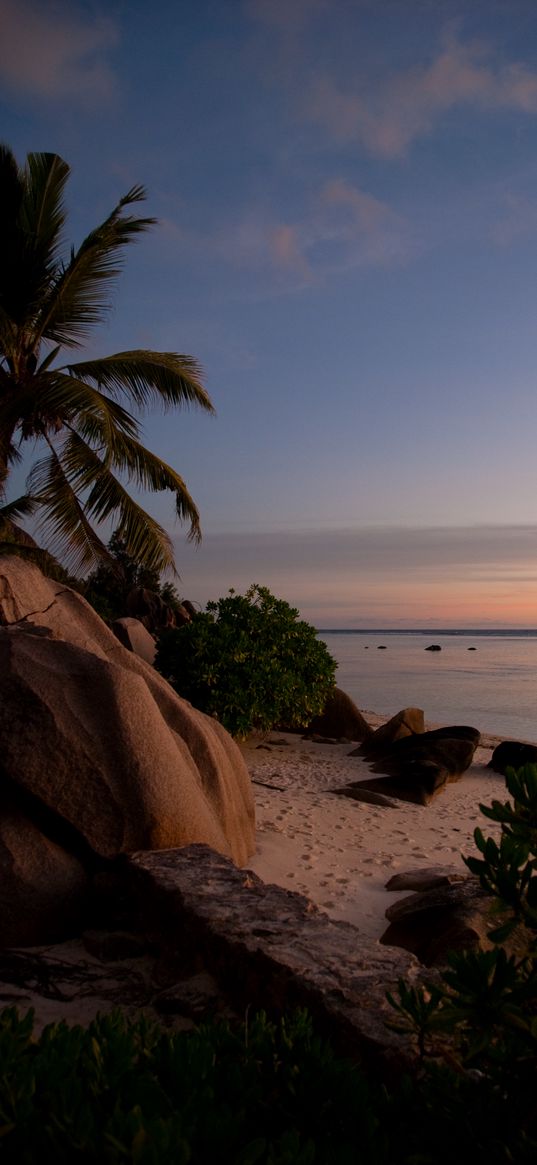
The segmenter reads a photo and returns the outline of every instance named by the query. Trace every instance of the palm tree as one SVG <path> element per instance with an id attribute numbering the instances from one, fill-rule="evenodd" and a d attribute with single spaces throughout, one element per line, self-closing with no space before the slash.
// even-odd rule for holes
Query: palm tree
<path id="1" fill-rule="evenodd" d="M 5 502 L 8 477 L 24 443 L 31 440 L 43 450 L 28 476 L 26 495 L 0 508 L 2 529 L 13 532 L 20 518 L 35 510 L 50 533 L 49 546 L 76 572 L 107 558 L 107 550 L 93 524 L 112 523 L 130 555 L 144 565 L 159 572 L 174 565 L 171 541 L 164 529 L 131 497 L 123 481 L 150 491 L 170 490 L 175 496 L 176 516 L 190 523 L 189 538 L 200 541 L 199 513 L 180 475 L 141 444 L 139 416 L 154 402 L 165 409 L 194 405 L 213 413 L 212 403 L 200 380 L 200 370 L 193 357 L 138 349 L 75 363 L 62 363 L 61 349 L 80 349 L 92 327 L 105 319 L 109 305 L 108 293 L 121 268 L 122 251 L 136 236 L 154 224 L 154 219 L 131 216 L 129 208 L 145 199 L 145 189 L 135 185 L 119 202 L 107 219 L 64 257 L 63 230 L 66 218 L 63 195 L 70 168 L 57 154 L 30 153 L 24 168 L 19 168 L 10 148 L 0 145 L 0 502 Z"/>

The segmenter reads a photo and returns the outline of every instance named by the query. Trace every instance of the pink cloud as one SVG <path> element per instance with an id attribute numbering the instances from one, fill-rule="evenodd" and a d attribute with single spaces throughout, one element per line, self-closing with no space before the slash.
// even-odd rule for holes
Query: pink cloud
<path id="1" fill-rule="evenodd" d="M 436 120 L 443 114 L 461 105 L 469 105 L 486 111 L 515 110 L 528 114 L 537 114 L 537 74 L 521 63 L 493 67 L 484 49 L 474 43 L 466 45 L 453 38 L 449 38 L 438 56 L 428 67 L 410 70 L 391 76 L 370 92 L 342 91 L 329 77 L 322 78 L 311 93 L 307 116 L 324 125 L 341 140 L 360 140 L 372 153 L 389 158 L 403 155 L 415 139 L 432 131 Z"/>
<path id="2" fill-rule="evenodd" d="M 269 235 L 269 250 L 275 266 L 285 268 L 302 275 L 307 279 L 311 279 L 311 271 L 301 248 L 300 233 L 298 227 L 285 224 L 279 224 L 272 229 Z"/>
<path id="3" fill-rule="evenodd" d="M 337 177 L 312 193 L 304 206 L 291 218 L 283 220 L 266 207 L 252 209 L 240 219 L 208 234 L 187 232 L 173 217 L 161 219 L 160 241 L 164 240 L 166 247 L 174 246 L 215 257 L 236 268 L 255 272 L 266 280 L 265 291 L 299 291 L 343 271 L 356 267 L 381 266 L 404 262 L 416 252 L 416 242 L 405 220 L 379 199 Z"/>
<path id="4" fill-rule="evenodd" d="M 117 29 L 111 20 L 104 16 L 91 19 L 63 3 L 33 3 L 29 0 L 0 0 L 0 81 L 17 92 L 44 99 L 58 99 L 68 97 L 87 103 L 107 101 L 113 96 L 116 87 L 115 77 L 105 58 L 118 39 Z"/>

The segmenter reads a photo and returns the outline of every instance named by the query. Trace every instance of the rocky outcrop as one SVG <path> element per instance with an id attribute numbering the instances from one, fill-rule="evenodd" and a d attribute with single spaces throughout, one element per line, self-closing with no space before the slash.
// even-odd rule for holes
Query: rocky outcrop
<path id="1" fill-rule="evenodd" d="M 128 650 L 134 653 L 144 660 L 149 664 L 153 665 L 156 653 L 156 644 L 155 640 L 142 623 L 138 619 L 130 617 L 116 619 L 112 624 L 112 630 L 119 642 Z"/>
<path id="2" fill-rule="evenodd" d="M 537 764 L 537 746 L 515 741 L 504 741 L 495 748 L 488 767 L 505 776 L 508 768 L 518 769 L 527 764 Z"/>
<path id="3" fill-rule="evenodd" d="M 126 650 L 80 595 L 42 575 L 37 568 L 14 558 L 0 558 L 0 609 L 3 625 L 0 629 L 0 787 L 7 782 L 16 801 L 31 824 L 49 838 L 51 820 L 67 828 L 73 850 L 106 858 L 131 849 L 171 847 L 202 841 L 242 865 L 254 849 L 254 812 L 250 779 L 238 746 L 219 724 L 178 697 L 163 678 L 135 654 Z M 63 907 L 59 894 L 57 904 L 60 917 Z"/>
<path id="4" fill-rule="evenodd" d="M 412 894 L 398 901 L 388 908 L 385 915 L 390 924 L 380 939 L 382 944 L 401 947 L 415 954 L 420 962 L 428 966 L 446 964 L 448 952 L 475 947 L 487 948 L 492 945 L 488 937 L 489 931 L 499 924 L 498 916 L 491 912 L 491 900 L 481 888 L 477 879 L 470 876 L 453 875 L 443 878 L 440 886 L 433 884 L 433 888 Z"/>
<path id="5" fill-rule="evenodd" d="M 263 883 L 252 871 L 242 871 L 201 845 L 180 850 L 132 855 L 117 868 L 121 896 L 132 895 L 148 925 L 175 952 L 178 978 L 202 966 L 218 978 L 219 984 L 240 1014 L 250 1006 L 278 1010 L 307 1006 L 319 1026 L 342 1049 L 384 1070 L 403 1066 L 408 1051 L 403 1039 L 384 1025 L 391 1012 L 384 992 L 402 976 L 413 978 L 418 968 L 413 958 L 406 953 L 388 950 L 362 939 L 358 931 L 348 923 L 332 920 L 300 894 Z"/>
<path id="6" fill-rule="evenodd" d="M 439 888 L 467 880 L 468 875 L 451 867 L 428 867 L 424 868 L 417 868 L 398 873 L 392 876 L 386 884 L 386 891 L 401 891 L 408 890 L 421 892 Z"/>
<path id="7" fill-rule="evenodd" d="M 2 789 L 0 796 L 0 947 L 30 944 L 59 939 L 76 925 L 89 889 L 89 879 L 81 861 L 50 838 L 19 809 L 14 799 Z"/>
<path id="8" fill-rule="evenodd" d="M 387 746 L 405 737 L 423 733 L 425 728 L 423 710 L 410 707 L 402 710 L 366 738 L 359 748 L 348 755 L 363 756 L 366 759 L 373 759 L 383 753 Z"/>
<path id="9" fill-rule="evenodd" d="M 459 779 L 471 764 L 480 739 L 479 731 L 469 726 L 453 726 L 405 737 L 383 747 L 378 746 L 374 761 L 370 766 L 372 772 L 386 775 L 374 780 L 368 780 L 354 783 L 353 787 L 373 790 L 383 795 L 392 796 L 418 804 L 427 805 L 448 783 Z"/>
<path id="10" fill-rule="evenodd" d="M 328 699 L 323 712 L 312 720 L 307 730 L 307 735 L 318 735 L 324 737 L 354 741 L 362 741 L 371 736 L 372 731 L 351 697 L 339 688 L 335 688 L 334 691 Z"/>

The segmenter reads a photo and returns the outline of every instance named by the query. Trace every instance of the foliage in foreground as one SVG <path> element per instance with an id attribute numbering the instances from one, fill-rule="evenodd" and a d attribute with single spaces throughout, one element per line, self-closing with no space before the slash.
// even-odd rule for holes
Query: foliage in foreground
<path id="1" fill-rule="evenodd" d="M 316 1035 L 305 1012 L 272 1022 L 262 1013 L 235 1028 L 214 1021 L 193 1032 L 171 1034 L 143 1020 L 129 1025 L 119 1013 L 95 1020 L 87 1030 L 62 1024 L 47 1027 L 38 1041 L 32 1041 L 32 1013 L 21 1020 L 11 1008 L 0 1016 L 0 1158 L 7 1165 L 34 1165 L 38 1162 L 132 1165 L 356 1165 L 451 1165 L 454 1159 L 487 1161 L 488 1165 L 528 1164 L 534 1161 L 537 1143 L 524 1123 L 525 1111 L 516 1093 L 507 1096 L 484 1077 L 438 1068 L 388 1089 L 370 1079 L 354 1064 L 336 1055 L 330 1045 Z"/>
<path id="2" fill-rule="evenodd" d="M 22 1164 L 39 1161 L 128 1162 L 182 1165 L 187 1162 L 288 1165 L 310 1165 L 315 1161 L 353 1161 L 353 1147 L 363 1145 L 368 1159 L 378 1131 L 367 1083 L 352 1065 L 335 1057 L 328 1046 L 313 1035 L 310 1022 L 302 1013 L 274 1025 L 262 1013 L 234 1032 L 224 1023 L 208 1025 L 193 1033 L 168 1034 L 144 1021 L 128 1025 L 119 1014 L 96 1020 L 87 1031 L 62 1024 L 46 1028 L 39 1042 L 31 1042 L 32 1013 L 20 1020 L 12 1009 L 3 1013 L 0 1025 L 0 1140 L 2 1161 Z"/>
<path id="3" fill-rule="evenodd" d="M 512 800 L 479 807 L 486 817 L 502 825 L 499 843 L 476 828 L 474 836 L 480 856 L 464 859 L 490 897 L 493 928 L 489 931 L 490 949 L 453 952 L 439 982 L 416 988 L 400 980 L 398 998 L 388 996 L 398 1016 L 393 1026 L 415 1040 L 421 1060 L 423 1076 L 435 1104 L 451 1103 L 458 1082 L 477 1081 L 489 1112 L 489 1128 L 502 1107 L 510 1116 L 510 1134 L 504 1145 L 499 1139 L 493 1160 L 519 1162 L 537 1155 L 537 1111 L 535 1101 L 535 1081 L 537 1073 L 537 766 L 528 765 L 517 772 L 508 769 L 506 781 Z"/>
<path id="4" fill-rule="evenodd" d="M 8 1165 L 33 1165 L 38 1162 L 120 1165 L 372 1165 L 453 1165 L 453 1160 L 486 1161 L 488 1165 L 532 1165 L 537 1158 L 537 1123 L 534 1091 L 537 1063 L 537 1013 L 535 888 L 537 847 L 537 767 L 507 774 L 512 801 L 483 808 L 487 816 L 502 823 L 501 843 L 486 841 L 478 829 L 476 839 L 482 858 L 466 859 L 496 903 L 501 920 L 491 950 L 455 954 L 440 981 L 424 989 L 400 982 L 398 999 L 393 998 L 397 1027 L 416 1043 L 419 1054 L 417 1072 L 388 1087 L 366 1076 L 355 1064 L 341 1058 L 315 1032 L 306 1012 L 272 1021 L 262 1012 L 235 1026 L 214 1022 L 192 1032 L 173 1034 L 143 1020 L 131 1025 L 119 1013 L 97 1020 L 86 1030 L 61 1024 L 47 1027 L 38 1041 L 32 1038 L 32 1013 L 20 1019 L 13 1008 L 0 1014 L 0 1159 Z M 510 951 L 500 944 L 508 937 L 517 948 L 522 933 L 521 950 Z"/>
<path id="5" fill-rule="evenodd" d="M 244 737 L 254 730 L 265 731 L 276 725 L 291 727 L 305 726 L 322 711 L 334 684 L 336 664 L 310 624 L 298 619 L 298 611 L 272 595 L 268 589 L 254 584 L 242 596 L 231 591 L 228 596 L 207 604 L 207 611 L 199 614 L 186 626 L 165 632 L 160 639 L 155 665 L 181 695 L 202 711 L 214 716 L 235 736 Z"/>

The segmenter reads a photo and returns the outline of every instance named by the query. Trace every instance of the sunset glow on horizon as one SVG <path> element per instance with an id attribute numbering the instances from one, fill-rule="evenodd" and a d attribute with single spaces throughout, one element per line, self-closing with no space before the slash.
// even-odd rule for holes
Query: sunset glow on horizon
<path id="1" fill-rule="evenodd" d="M 537 7 L 530 0 L 229 0 L 156 0 L 155 5 L 117 0 L 0 0 L 0 93 L 3 137 L 22 164 L 28 151 L 56 151 L 72 165 L 68 217 L 76 244 L 135 183 L 147 186 L 144 212 L 160 221 L 127 255 L 112 315 L 85 351 L 89 357 L 137 347 L 192 354 L 201 362 L 217 417 L 187 412 L 145 418 L 144 443 L 182 474 L 200 510 L 204 542 L 195 550 L 174 522 L 169 494 L 141 499 L 174 538 L 182 594 L 200 603 L 258 581 L 300 609 L 301 615 L 320 627 L 537 627 Z M 13 498 L 28 466 L 13 476 Z"/>

